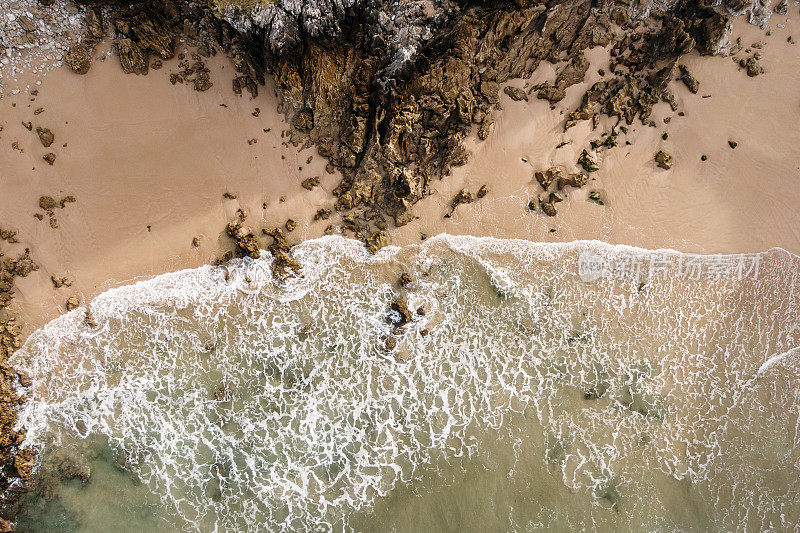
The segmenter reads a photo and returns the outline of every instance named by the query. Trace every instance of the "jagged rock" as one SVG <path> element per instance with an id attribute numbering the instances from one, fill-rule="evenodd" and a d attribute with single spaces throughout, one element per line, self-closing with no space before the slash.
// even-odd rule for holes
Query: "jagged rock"
<path id="1" fill-rule="evenodd" d="M 302 187 L 310 191 L 319 186 L 320 180 L 319 176 L 310 177 L 305 179 L 301 184 Z"/>
<path id="2" fill-rule="evenodd" d="M 114 43 L 123 71 L 127 73 L 133 73 L 145 76 L 148 72 L 148 58 L 144 49 L 137 43 L 131 39 L 125 38 L 118 38 Z"/>
<path id="3" fill-rule="evenodd" d="M 746 72 L 749 77 L 754 77 L 764 73 L 764 69 L 760 65 L 755 57 L 751 57 L 746 59 L 740 60 L 740 66 L 746 70 Z"/>
<path id="4" fill-rule="evenodd" d="M 394 318 L 393 322 L 396 326 L 401 327 L 413 320 L 413 313 L 408 309 L 406 302 L 403 298 L 397 298 L 391 305 L 391 310 L 398 314 L 399 316 Z"/>
<path id="5" fill-rule="evenodd" d="M 22 123 L 23 127 L 29 131 L 32 131 L 33 127 L 32 122 L 28 121 L 23 121 Z"/>
<path id="6" fill-rule="evenodd" d="M 553 217 L 557 215 L 557 211 L 555 205 L 551 202 L 545 202 L 541 204 L 542 209 L 545 214 L 551 217 Z"/>
<path id="7" fill-rule="evenodd" d="M 231 222 L 226 227 L 226 234 L 234 240 L 239 254 L 248 256 L 255 259 L 260 257 L 260 249 L 256 238 L 252 231 L 243 227 L 241 222 Z"/>
<path id="8" fill-rule="evenodd" d="M 388 234 L 384 231 L 378 231 L 369 236 L 366 240 L 365 244 L 368 251 L 373 254 L 377 253 L 377 251 L 384 247 L 389 245 L 391 241 Z"/>
<path id="9" fill-rule="evenodd" d="M 476 198 L 478 199 L 482 199 L 483 198 L 487 195 L 489 191 L 487 185 L 482 185 L 479 189 L 476 194 Z"/>
<path id="10" fill-rule="evenodd" d="M 411 276 L 407 273 L 402 273 L 399 279 L 399 283 L 402 287 L 406 287 L 408 285 L 412 282 L 412 280 Z"/>
<path id="11" fill-rule="evenodd" d="M 80 301 L 78 297 L 76 296 L 70 296 L 67 300 L 65 306 L 67 311 L 71 311 L 79 307 L 80 305 Z"/>
<path id="12" fill-rule="evenodd" d="M 91 66 L 91 53 L 85 45 L 81 44 L 76 44 L 69 49 L 64 56 L 64 62 L 69 69 L 78 74 L 86 74 Z"/>
<path id="13" fill-rule="evenodd" d="M 48 164 L 52 166 L 53 165 L 55 160 L 56 160 L 56 156 L 54 153 L 50 152 L 51 153 L 48 153 L 43 156 L 43 160 L 47 162 Z"/>
<path id="14" fill-rule="evenodd" d="M 546 99 L 552 104 L 559 102 L 565 97 L 567 88 L 583 80 L 590 64 L 581 51 L 565 66 L 560 71 L 553 85 L 545 84 L 535 87 L 538 91 L 536 96 L 540 99 Z"/>
<path id="15" fill-rule="evenodd" d="M 470 192 L 465 189 L 461 189 L 457 195 L 451 200 L 450 207 L 450 212 L 444 216 L 448 219 L 450 217 L 458 206 L 462 204 L 468 204 L 473 202 L 474 200 L 471 192 Z"/>
<path id="16" fill-rule="evenodd" d="M 522 89 L 515 87 L 509 86 L 504 87 L 504 93 L 508 95 L 512 100 L 517 101 L 528 101 L 528 96 L 526 92 Z"/>
<path id="17" fill-rule="evenodd" d="M 53 197 L 49 196 L 41 196 L 38 204 L 41 209 L 51 215 L 55 209 L 59 207 L 58 203 Z"/>
<path id="18" fill-rule="evenodd" d="M 285 223 L 285 227 L 286 231 L 291 232 L 296 228 L 296 223 L 293 219 L 289 218 Z"/>
<path id="19" fill-rule="evenodd" d="M 44 147 L 49 147 L 54 141 L 54 135 L 49 128 L 36 127 L 36 132 L 41 142 Z"/>
<path id="20" fill-rule="evenodd" d="M 558 190 L 563 190 L 566 186 L 570 186 L 576 188 L 581 188 L 586 184 L 588 180 L 588 176 L 584 174 L 580 173 L 575 173 L 573 174 L 569 174 L 566 176 L 562 176 L 558 177 L 557 184 Z"/>
<path id="21" fill-rule="evenodd" d="M 590 172 L 594 172 L 599 170 L 599 166 L 585 148 L 581 154 L 577 161 L 577 164 L 582 167 L 585 171 Z"/>
<path id="22" fill-rule="evenodd" d="M 313 221 L 322 220 L 328 220 L 330 217 L 332 213 L 330 209 L 326 208 L 320 208 L 315 214 L 313 218 L 315 220 Z"/>
<path id="23" fill-rule="evenodd" d="M 667 170 L 671 168 L 672 164 L 672 156 L 664 151 L 659 151 L 655 154 L 654 158 L 656 162 L 659 167 Z"/>
<path id="24" fill-rule="evenodd" d="M 690 73 L 688 69 L 683 65 L 679 65 L 679 69 L 681 74 L 680 79 L 693 94 L 695 94 L 698 92 L 700 84 Z"/>

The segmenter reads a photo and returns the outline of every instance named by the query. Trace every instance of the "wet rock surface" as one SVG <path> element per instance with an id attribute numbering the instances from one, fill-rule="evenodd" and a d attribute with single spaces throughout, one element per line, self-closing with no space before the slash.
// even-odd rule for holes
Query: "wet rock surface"
<path id="1" fill-rule="evenodd" d="M 24 388 L 31 385 L 29 377 L 14 370 L 8 363 L 8 359 L 22 345 L 21 324 L 9 309 L 14 297 L 16 279 L 28 276 L 40 268 L 31 256 L 30 250 L 26 248 L 20 253 L 11 253 L 10 247 L 19 244 L 14 230 L 0 229 L 0 489 L 3 518 L 13 519 L 14 513 L 13 505 L 25 491 L 25 484 L 31 477 L 34 460 L 34 451 L 20 447 L 25 437 L 25 429 L 14 429 L 17 422 L 17 408 L 21 400 L 16 389 L 17 385 Z"/>

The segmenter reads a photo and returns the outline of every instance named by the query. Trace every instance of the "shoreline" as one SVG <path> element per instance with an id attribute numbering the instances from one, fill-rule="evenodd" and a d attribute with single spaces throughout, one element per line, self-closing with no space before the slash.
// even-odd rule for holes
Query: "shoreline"
<path id="1" fill-rule="evenodd" d="M 28 118 L 30 107 L 10 108 L 11 102 L 25 102 L 21 95 L 0 100 L 0 105 L 11 112 L 0 140 L 19 140 L 23 155 L 5 146 L 0 159 L 10 171 L 0 190 L 19 200 L 0 216 L 0 227 L 18 229 L 20 238 L 42 269 L 18 281 L 14 309 L 24 318 L 26 335 L 60 313 L 69 295 L 86 302 L 104 290 L 141 278 L 208 263 L 232 246 L 223 229 L 243 209 L 248 215 L 243 223 L 261 238 L 260 227 L 280 227 L 291 217 L 298 228 L 286 233 L 291 245 L 324 234 L 326 227 L 338 220 L 312 221 L 317 208 L 333 208 L 332 191 L 342 178 L 338 172 L 329 175 L 315 146 L 299 149 L 286 140 L 289 128 L 270 80 L 255 99 L 235 96 L 227 84 L 232 68 L 225 57 L 208 59 L 213 87 L 204 93 L 168 83 L 175 59 L 146 76 L 125 75 L 115 61 L 97 61 L 88 74 L 79 77 L 63 67 L 48 74 L 31 106 L 43 106 L 45 113 Z M 607 64 L 608 52 L 600 47 L 586 51 L 591 64 L 585 80 L 568 88 L 566 98 L 553 107 L 545 100 L 514 101 L 502 92 L 495 125 L 485 142 L 471 136 L 466 143 L 474 157 L 444 180 L 431 184 L 432 195 L 414 205 L 415 221 L 389 231 L 394 244 L 405 245 L 439 233 L 487 235 L 552 243 L 584 239 L 701 253 L 736 253 L 762 251 L 776 245 L 796 254 L 800 249 L 800 233 L 792 223 L 800 209 L 800 188 L 788 184 L 800 147 L 769 122 L 777 117 L 789 124 L 800 119 L 798 108 L 785 114 L 792 90 L 763 102 L 774 111 L 740 109 L 738 129 L 729 115 L 740 100 L 750 101 L 775 83 L 800 88 L 800 59 L 784 36 L 800 23 L 775 32 L 763 58 L 766 73 L 750 79 L 728 57 L 689 55 L 683 61 L 701 81 L 701 94 L 692 94 L 677 80 L 670 85 L 686 115 L 664 123 L 670 109 L 663 101 L 653 108 L 658 127 L 635 126 L 630 134 L 632 144 L 609 151 L 585 188 L 568 191 L 556 217 L 527 211 L 526 204 L 542 192 L 533 178 L 534 171 L 556 164 L 574 172 L 577 150 L 594 137 L 587 121 L 563 133 L 563 118 Z M 40 161 L 38 139 L 19 125 L 25 118 L 52 128 L 59 157 L 52 167 Z M 55 211 L 58 230 L 34 218 L 39 195 L 73 195 L 77 201 Z M 459 189 L 477 190 L 482 184 L 489 188 L 485 198 L 457 207 L 451 219 L 442 218 Z M 544 62 L 528 80 L 512 80 L 510 86 L 525 87 L 554 77 L 554 67 Z M 767 149 L 781 140 L 781 154 L 755 185 L 749 176 L 769 159 Z M 655 166 L 651 154 L 662 145 L 676 156 L 673 168 L 666 171 Z M 737 19 L 733 35 L 754 41 L 763 31 Z M 303 178 L 319 176 L 322 184 L 309 192 L 299 185 Z M 49 276 L 74 279 L 72 287 L 55 289 Z M 607 204 L 600 207 L 586 198 L 590 191 L 599 190 Z M 740 143 L 734 151 L 726 144 L 731 130 Z M 710 160 L 699 161 L 697 143 Z M 721 117 L 718 134 L 713 127 L 713 117 Z M 571 144 L 554 150 L 557 138 Z M 191 246 L 194 236 L 200 236 L 200 247 Z M 699 139 L 698 128 L 712 132 Z"/>
<path id="2" fill-rule="evenodd" d="M 0 295 L 0 328 L 6 359 L 34 332 L 66 311 L 84 307 L 101 293 L 161 276 L 270 250 L 283 274 L 295 264 L 287 253 L 294 246 L 332 233 L 364 243 L 368 254 L 390 244 L 406 248 L 437 236 L 512 239 L 545 246 L 579 246 L 586 243 L 683 254 L 767 254 L 778 248 L 797 259 L 800 247 L 800 144 L 792 135 L 800 121 L 800 55 L 791 34 L 800 24 L 789 19 L 766 32 L 739 18 L 731 22 L 737 56 L 701 56 L 697 51 L 709 44 L 680 42 L 690 35 L 661 15 L 654 22 L 608 23 L 598 40 L 553 43 L 571 56 L 547 55 L 548 41 L 558 30 L 524 27 L 527 37 L 540 32 L 528 59 L 518 62 L 525 38 L 516 39 L 512 63 L 484 75 L 480 61 L 490 65 L 502 55 L 495 50 L 480 59 L 452 56 L 465 70 L 454 76 L 445 60 L 423 68 L 417 88 L 393 93 L 403 104 L 358 100 L 374 90 L 355 81 L 352 56 L 304 51 L 301 59 L 273 56 L 274 64 L 254 66 L 244 45 L 227 34 L 216 43 L 229 52 L 217 54 L 212 42 L 173 35 L 178 19 L 152 32 L 156 40 L 145 45 L 124 35 L 147 31 L 148 18 L 111 18 L 112 24 L 135 24 L 107 39 L 100 8 L 87 10 L 88 39 L 78 47 L 93 58 L 81 76 L 64 67 L 27 72 L 13 80 L 18 89 L 0 98 L 0 166 L 6 170 L 0 195 L 11 199 L 0 212 L 4 280 Z M 30 479 L 35 460 L 32 449 L 22 449 L 26 430 L 16 429 L 17 394 L 31 378 L 7 365 L 3 366 L 3 447 L 6 478 Z M 498 35 L 453 41 L 477 52 L 500 40 Z M 698 21 L 728 20 L 709 8 L 698 8 Z M 648 49 L 646 43 L 655 38 L 669 40 L 666 53 Z M 318 74 L 301 68 L 309 58 L 320 61 Z M 559 81 L 569 69 L 583 72 L 569 83 Z M 506 31 L 521 22 L 508 12 Z M 256 88 L 263 69 L 275 72 Z M 618 30 L 638 36 L 624 44 Z M 446 96 L 438 95 L 451 81 L 456 89 Z M 591 12 L 577 36 L 599 15 Z M 84 323 L 95 324 L 89 310 Z"/>

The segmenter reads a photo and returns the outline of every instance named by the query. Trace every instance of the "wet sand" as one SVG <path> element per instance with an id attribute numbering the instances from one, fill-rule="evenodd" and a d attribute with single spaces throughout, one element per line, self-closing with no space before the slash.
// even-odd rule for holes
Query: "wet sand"
<path id="1" fill-rule="evenodd" d="M 0 100 L 0 167 L 4 169 L 0 190 L 3 200 L 0 227 L 18 230 L 21 243 L 4 251 L 29 246 L 41 269 L 18 282 L 15 306 L 31 330 L 62 312 L 66 297 L 79 294 L 83 302 L 107 289 L 138 278 L 202 265 L 231 246 L 223 228 L 240 207 L 248 212 L 246 224 L 255 229 L 283 224 L 290 216 L 299 223 L 289 240 L 295 242 L 321 235 L 328 222 L 310 222 L 316 209 L 333 205 L 332 191 L 341 177 L 325 173 L 325 162 L 313 147 L 302 150 L 281 143 L 286 126 L 269 83 L 255 100 L 235 95 L 231 89 L 232 66 L 221 56 L 209 61 L 214 85 L 207 93 L 168 83 L 169 73 L 178 69 L 176 59 L 144 77 L 123 74 L 115 58 L 96 62 L 88 74 L 80 77 L 62 68 L 48 74 L 33 103 L 27 93 Z M 595 239 L 650 248 L 666 247 L 695 252 L 748 252 L 779 246 L 800 253 L 800 144 L 794 133 L 800 120 L 800 48 L 786 41 L 792 30 L 800 37 L 800 23 L 794 22 L 766 37 L 762 31 L 737 20 L 732 41 L 741 34 L 745 47 L 757 40 L 765 42 L 762 64 L 767 73 L 751 79 L 729 58 L 689 56 L 683 61 L 702 84 L 695 96 L 678 81 L 671 86 L 685 117 L 677 117 L 664 102 L 656 106 L 653 117 L 658 127 L 635 125 L 619 146 L 607 152 L 586 188 L 570 191 L 554 219 L 527 211 L 526 204 L 541 191 L 532 172 L 561 164 L 572 172 L 581 149 L 600 134 L 585 122 L 563 133 L 563 120 L 607 61 L 607 52 L 598 48 L 588 53 L 593 65 L 584 83 L 568 88 L 567 98 L 551 110 L 547 101 L 512 102 L 504 93 L 493 131 L 487 141 L 469 140 L 472 160 L 433 187 L 434 194 L 414 207 L 419 219 L 392 232 L 395 244 L 418 242 L 422 233 L 431 236 L 441 232 L 523 238 L 545 242 Z M 34 218 L 40 195 L 75 196 L 76 202 L 55 210 L 58 229 Z M 474 192 L 485 183 L 491 192 L 482 201 L 458 207 L 452 219 L 443 219 L 451 199 L 463 186 Z M 21 121 L 50 128 L 56 136 L 52 148 L 45 149 Z M 514 86 L 530 85 L 554 77 L 553 65 L 542 64 L 531 80 L 515 80 Z M 671 153 L 675 162 L 669 171 L 656 167 L 652 156 L 659 148 Z M 54 289 L 50 275 L 73 277 L 73 287 Z M 322 187 L 308 192 L 299 183 L 310 176 L 321 176 Z M 599 191 L 607 205 L 601 207 L 586 199 L 589 190 Z M 41 157 L 50 150 L 58 157 L 51 167 Z M 234 201 L 222 198 L 225 191 L 238 195 Z M 194 236 L 201 236 L 199 249 L 191 245 Z M 572 141 L 560 149 L 554 148 L 560 141 Z M 10 148 L 16 140 L 23 152 Z"/>

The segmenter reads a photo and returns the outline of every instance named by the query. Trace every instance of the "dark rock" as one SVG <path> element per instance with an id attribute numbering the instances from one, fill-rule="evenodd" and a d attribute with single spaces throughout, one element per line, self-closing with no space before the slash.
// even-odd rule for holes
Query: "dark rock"
<path id="1" fill-rule="evenodd" d="M 56 155 L 51 152 L 44 155 L 43 158 L 48 164 L 52 166 L 53 165 L 55 160 L 56 160 Z"/>
<path id="2" fill-rule="evenodd" d="M 84 44 L 75 44 L 66 53 L 64 57 L 64 62 L 69 69 L 78 74 L 86 74 L 91 66 L 91 52 Z"/>
<path id="3" fill-rule="evenodd" d="M 260 249 L 256 238 L 252 231 L 243 227 L 241 222 L 231 222 L 226 227 L 226 234 L 235 241 L 237 252 L 241 255 L 245 255 L 254 258 L 260 258 Z"/>
<path id="4" fill-rule="evenodd" d="M 679 69 L 681 74 L 680 79 L 693 94 L 695 94 L 698 92 L 700 84 L 691 74 L 687 68 L 683 65 L 679 65 Z"/>
<path id="5" fill-rule="evenodd" d="M 310 191 L 319 186 L 320 180 L 319 176 L 310 177 L 305 179 L 301 184 L 302 187 Z"/>
<path id="6" fill-rule="evenodd" d="M 517 101 L 528 101 L 528 96 L 526 92 L 522 89 L 515 87 L 509 86 L 504 87 L 504 93 L 508 95 L 512 100 Z"/>
<path id="7" fill-rule="evenodd" d="M 659 151 L 655 154 L 654 159 L 658 167 L 668 170 L 672 167 L 672 156 L 664 151 Z"/>
<path id="8" fill-rule="evenodd" d="M 587 150 L 584 149 L 581 154 L 577 161 L 577 164 L 582 167 L 585 171 L 590 172 L 594 172 L 599 170 L 599 166 L 589 154 Z"/>
<path id="9" fill-rule="evenodd" d="M 36 127 L 36 132 L 38 136 L 40 141 L 44 147 L 49 147 L 54 141 L 54 135 L 49 128 Z"/>

